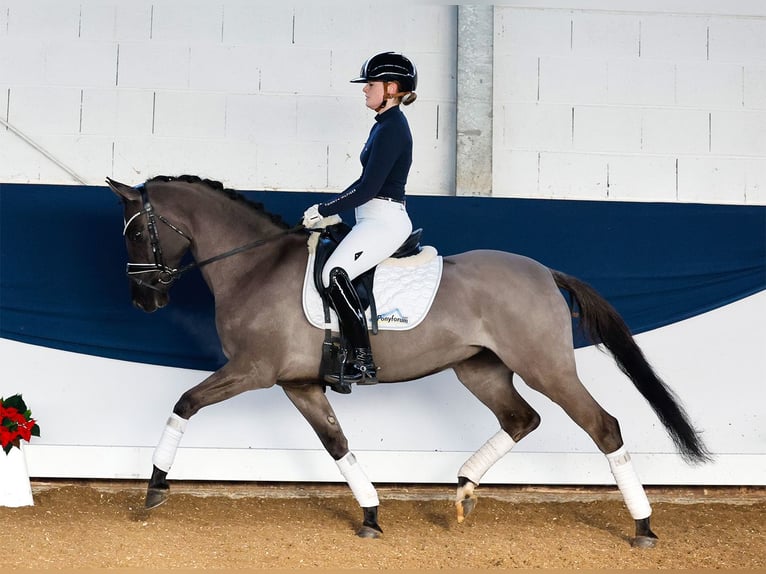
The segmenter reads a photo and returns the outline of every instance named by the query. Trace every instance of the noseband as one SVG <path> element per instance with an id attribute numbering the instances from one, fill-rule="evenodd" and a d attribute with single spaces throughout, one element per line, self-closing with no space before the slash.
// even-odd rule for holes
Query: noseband
<path id="1" fill-rule="evenodd" d="M 200 268 L 209 264 L 264 244 L 288 234 L 303 230 L 304 226 L 300 224 L 269 237 L 257 240 L 199 262 L 194 261 L 180 268 L 174 268 L 167 265 L 164 258 L 159 236 L 157 220 L 163 223 L 191 244 L 191 240 L 183 231 L 160 214 L 156 214 L 149 199 L 146 188 L 143 184 L 137 187 L 141 197 L 143 208 L 124 223 L 123 236 L 126 236 L 127 230 L 131 223 L 139 216 L 146 214 L 150 243 L 154 259 L 154 263 L 139 263 L 127 262 L 126 275 L 139 286 L 148 288 L 160 292 L 164 291 L 153 284 L 143 281 L 140 277 L 147 273 L 158 273 L 157 280 L 161 285 L 168 287 L 183 274 L 194 268 Z"/>

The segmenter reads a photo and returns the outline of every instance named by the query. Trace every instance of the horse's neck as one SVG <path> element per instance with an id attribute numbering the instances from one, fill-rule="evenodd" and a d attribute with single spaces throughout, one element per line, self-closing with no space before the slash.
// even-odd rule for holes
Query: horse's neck
<path id="1" fill-rule="evenodd" d="M 280 227 L 273 223 L 268 215 L 255 209 L 243 202 L 234 200 L 222 194 L 203 190 L 197 192 L 196 202 L 190 196 L 179 209 L 179 215 L 183 220 L 191 238 L 191 251 L 195 261 L 199 262 L 228 252 L 258 240 L 275 236 L 282 231 Z M 237 255 L 225 258 L 210 267 L 225 272 L 227 279 L 248 270 L 237 264 Z M 271 250 L 264 246 L 248 250 L 248 261 L 252 265 L 271 256 Z M 205 272 L 211 270 L 206 267 L 202 270 L 212 290 L 216 274 Z"/>

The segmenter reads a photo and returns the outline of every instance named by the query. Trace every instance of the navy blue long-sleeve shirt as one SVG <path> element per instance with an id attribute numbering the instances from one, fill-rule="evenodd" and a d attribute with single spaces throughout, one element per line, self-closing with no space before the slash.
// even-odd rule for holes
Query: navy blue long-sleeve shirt
<path id="1" fill-rule="evenodd" d="M 396 106 L 375 117 L 376 122 L 373 126 L 360 157 L 363 168 L 360 178 L 333 199 L 319 205 L 319 213 L 324 217 L 355 208 L 378 196 L 385 197 L 400 201 L 404 199 L 405 187 L 412 160 L 412 136 L 407 119 L 400 109 Z"/>

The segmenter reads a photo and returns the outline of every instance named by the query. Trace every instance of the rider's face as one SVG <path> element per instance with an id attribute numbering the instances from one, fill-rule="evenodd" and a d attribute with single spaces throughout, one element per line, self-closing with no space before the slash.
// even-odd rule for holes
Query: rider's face
<path id="1" fill-rule="evenodd" d="M 372 110 L 376 110 L 383 104 L 384 98 L 384 82 L 368 82 L 364 85 L 363 89 L 366 99 L 366 106 Z"/>

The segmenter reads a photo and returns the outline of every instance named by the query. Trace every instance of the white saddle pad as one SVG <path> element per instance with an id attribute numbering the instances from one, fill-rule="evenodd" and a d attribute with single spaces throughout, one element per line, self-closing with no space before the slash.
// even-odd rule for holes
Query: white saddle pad
<path id="1" fill-rule="evenodd" d="M 376 267 L 373 289 L 379 330 L 409 330 L 421 323 L 431 307 L 440 282 L 442 271 L 442 258 L 432 246 L 425 246 L 420 254 L 400 259 L 387 259 Z M 322 300 L 314 284 L 313 275 L 315 256 L 310 251 L 304 279 L 303 294 L 303 306 L 306 317 L 311 324 L 318 328 L 326 329 Z M 338 332 L 338 320 L 334 310 L 330 309 L 331 322 L 329 328 Z M 369 308 L 366 312 L 368 325 L 371 326 L 371 316 Z"/>

